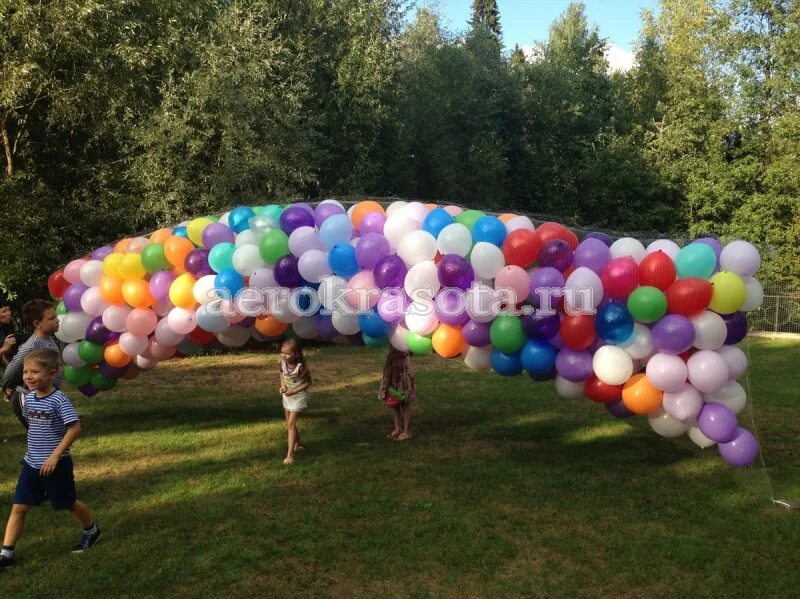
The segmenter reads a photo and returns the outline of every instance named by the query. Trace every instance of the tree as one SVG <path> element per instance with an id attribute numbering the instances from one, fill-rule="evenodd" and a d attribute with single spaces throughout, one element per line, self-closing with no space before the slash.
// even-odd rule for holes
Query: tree
<path id="1" fill-rule="evenodd" d="M 502 36 L 499 11 L 497 0 L 473 0 L 472 7 L 472 16 L 470 22 L 471 28 L 485 28 L 489 30 L 499 42 Z"/>

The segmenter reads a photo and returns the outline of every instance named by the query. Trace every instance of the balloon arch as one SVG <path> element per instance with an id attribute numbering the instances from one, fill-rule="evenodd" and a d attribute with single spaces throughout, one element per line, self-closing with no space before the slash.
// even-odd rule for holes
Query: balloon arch
<path id="1" fill-rule="evenodd" d="M 737 380 L 747 372 L 747 356 L 735 345 L 747 335 L 746 313 L 760 306 L 764 291 L 755 276 L 761 256 L 752 244 L 738 239 L 723 246 L 716 238 L 697 239 L 682 246 L 665 238 L 646 245 L 630 236 L 613 240 L 603 232 L 589 232 L 580 239 L 573 230 L 554 222 L 534 223 L 529 217 L 510 213 L 497 215 L 460 207 L 397 201 L 385 205 L 365 198 L 347 208 L 337 200 L 252 207 L 240 206 L 219 216 L 205 216 L 99 248 L 50 275 L 48 287 L 57 300 L 66 379 L 89 397 L 177 355 L 191 355 L 208 346 L 240 347 L 251 339 L 263 341 L 289 334 L 305 339 L 362 342 L 371 347 L 391 345 L 418 355 L 434 352 L 445 358 L 459 357 L 472 369 L 513 377 L 525 372 L 536 381 L 553 380 L 559 396 L 599 401 L 617 419 L 645 414 L 653 431 L 668 438 L 686 434 L 701 448 L 717 444 L 721 456 L 733 466 L 748 466 L 757 458 L 757 441 L 749 431 L 737 425 L 737 415 L 746 405 L 746 393 Z"/>

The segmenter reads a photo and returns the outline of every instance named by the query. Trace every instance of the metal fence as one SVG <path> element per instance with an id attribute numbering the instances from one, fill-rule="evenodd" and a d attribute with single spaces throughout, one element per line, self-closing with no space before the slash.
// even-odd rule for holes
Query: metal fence
<path id="1" fill-rule="evenodd" d="M 800 291 L 786 284 L 778 283 L 762 283 L 764 288 L 764 300 L 760 308 L 749 313 L 748 317 L 749 331 L 754 332 L 793 334 L 800 335 Z"/>

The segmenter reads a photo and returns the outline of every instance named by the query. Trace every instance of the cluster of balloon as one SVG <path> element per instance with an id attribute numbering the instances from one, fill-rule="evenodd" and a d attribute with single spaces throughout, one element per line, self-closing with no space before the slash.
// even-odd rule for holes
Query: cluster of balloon
<path id="1" fill-rule="evenodd" d="M 285 206 L 239 207 L 218 217 L 206 216 L 100 248 L 51 275 L 48 288 L 59 303 L 66 379 L 90 396 L 174 356 L 196 353 L 202 346 L 241 346 L 252 338 L 263 340 L 291 333 L 301 338 L 359 342 L 375 348 L 389 344 L 418 355 L 433 352 L 447 358 L 461 356 L 469 368 L 511 376 L 526 372 L 536 381 L 554 379 L 557 392 L 564 398 L 588 397 L 619 418 L 645 414 L 653 430 L 665 438 L 686 434 L 701 448 L 717 444 L 722 457 L 734 466 L 748 466 L 758 455 L 753 434 L 737 425 L 737 413 L 745 407 L 746 393 L 737 381 L 747 370 L 746 356 L 736 345 L 747 333 L 746 312 L 759 307 L 764 291 L 754 276 L 760 264 L 759 252 L 745 240 L 722 245 L 716 238 L 700 238 L 682 248 L 665 238 L 645 246 L 634 238 L 610 239 L 605 233 L 590 233 L 580 241 L 574 232 L 555 222 L 536 226 L 528 217 L 511 214 L 492 215 L 458 207 L 397 201 L 385 208 L 375 201 L 363 200 L 347 210 L 336 200 L 325 200 L 314 207 L 301 203 Z M 299 314 L 285 301 L 264 302 L 264 313 L 249 317 L 234 310 L 208 309 L 218 290 L 271 289 L 295 289 L 308 307 L 312 293 L 329 311 Z M 479 308 L 495 289 L 514 289 L 518 303 L 495 314 Z M 543 314 L 543 288 L 562 288 L 564 297 L 551 296 L 556 310 Z M 353 306 L 366 301 L 367 312 L 356 314 L 336 308 L 340 296 Z M 462 303 L 452 290 L 464 290 Z"/>

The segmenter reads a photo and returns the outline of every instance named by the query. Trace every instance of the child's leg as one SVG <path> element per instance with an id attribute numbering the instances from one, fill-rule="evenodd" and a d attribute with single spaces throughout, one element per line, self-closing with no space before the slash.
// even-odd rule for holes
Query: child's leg
<path id="1" fill-rule="evenodd" d="M 289 412 L 287 424 L 288 434 L 288 441 L 287 456 L 284 461 L 284 464 L 289 464 L 293 462 L 293 457 L 295 445 L 297 441 L 297 429 L 296 425 L 299 412 Z"/>
<path id="2" fill-rule="evenodd" d="M 400 440 L 410 439 L 412 435 L 411 430 L 411 425 L 413 413 L 412 403 L 407 401 L 402 405 L 403 427 L 402 433 L 397 437 Z"/>
<path id="3" fill-rule="evenodd" d="M 72 514 L 85 530 L 92 527 L 94 523 L 93 515 L 86 504 L 78 500 L 77 499 L 69 509 Z"/>
<path id="4" fill-rule="evenodd" d="M 393 439 L 402 433 L 402 414 L 400 406 L 396 406 L 392 408 L 392 413 L 394 424 L 394 428 L 392 432 L 387 436 Z"/>
<path id="5" fill-rule="evenodd" d="M 24 525 L 26 515 L 31 506 L 22 504 L 14 504 L 10 513 L 5 532 L 3 546 L 13 547 L 21 535 Z"/>

